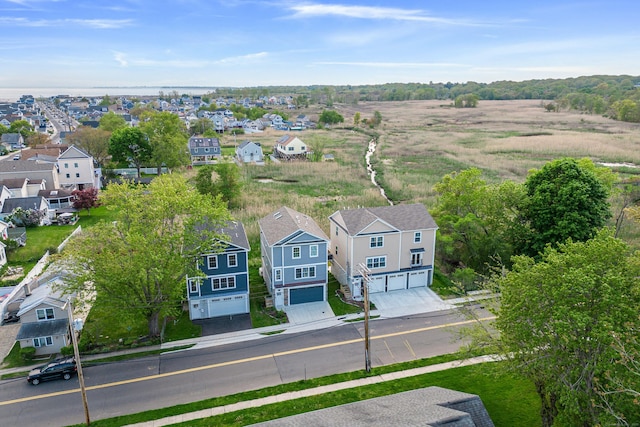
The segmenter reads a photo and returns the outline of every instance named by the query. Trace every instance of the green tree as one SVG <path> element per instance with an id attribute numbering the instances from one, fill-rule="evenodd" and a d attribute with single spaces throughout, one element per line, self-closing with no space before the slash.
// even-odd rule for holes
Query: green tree
<path id="1" fill-rule="evenodd" d="M 125 128 L 129 126 L 126 121 L 122 116 L 111 111 L 101 117 L 100 120 L 99 128 L 105 131 L 113 132 L 119 129 Z"/>
<path id="2" fill-rule="evenodd" d="M 110 106 L 112 103 L 112 101 L 108 94 L 104 94 L 106 95 L 104 96 L 99 104 L 101 106 Z"/>
<path id="3" fill-rule="evenodd" d="M 209 131 L 214 131 L 214 126 L 213 121 L 207 118 L 203 117 L 195 120 L 189 124 L 189 133 L 192 135 L 203 135 Z"/>
<path id="4" fill-rule="evenodd" d="M 127 184 L 110 184 L 101 196 L 107 208 L 113 210 L 115 220 L 99 222 L 71 241 L 62 255 L 70 269 L 75 273 L 76 279 L 67 284 L 67 291 L 86 291 L 85 295 L 94 295 L 113 313 L 117 313 L 123 322 L 143 318 L 147 321 L 149 335 L 156 338 L 160 333 L 160 319 L 169 315 L 177 315 L 184 292 L 184 278 L 187 273 L 194 274 L 200 254 L 219 251 L 214 242 L 220 235 L 213 230 L 219 229 L 230 217 L 223 203 L 212 203 L 210 199 L 199 194 L 180 174 L 165 174 L 155 178 L 148 186 Z"/>
<path id="5" fill-rule="evenodd" d="M 525 183 L 528 199 L 524 214 L 532 230 L 525 245 L 525 252 L 533 256 L 542 251 L 547 244 L 553 245 L 566 241 L 569 237 L 575 241 L 585 241 L 592 237 L 603 226 L 612 215 L 609 208 L 607 188 L 589 168 L 583 167 L 574 159 L 562 158 L 545 164 L 542 169 L 533 171 L 527 178 Z"/>
<path id="6" fill-rule="evenodd" d="M 110 138 L 109 153 L 115 162 L 122 162 L 135 165 L 138 178 L 140 178 L 140 170 L 142 166 L 151 159 L 152 149 L 147 137 L 139 128 L 129 128 L 129 127 L 114 131 Z"/>
<path id="7" fill-rule="evenodd" d="M 319 122 L 327 124 L 335 124 L 344 122 L 344 117 L 335 111 L 331 110 L 324 110 L 321 114 L 319 118 Z"/>
<path id="8" fill-rule="evenodd" d="M 170 170 L 174 168 L 187 165 L 190 160 L 187 143 L 188 137 L 185 125 L 178 116 L 169 112 L 164 112 L 156 113 L 152 112 L 143 114 L 140 128 L 147 137 L 152 150 L 150 162 L 158 168 L 158 174 L 160 175 L 162 171 L 162 167 L 165 166 Z"/>
<path id="9" fill-rule="evenodd" d="M 92 156 L 96 163 L 101 166 L 104 166 L 110 155 L 109 152 L 111 132 L 98 128 L 93 128 L 88 126 L 84 126 L 79 128 L 76 132 L 71 133 L 67 138 L 70 144 L 82 149 L 88 154 Z"/>
<path id="10" fill-rule="evenodd" d="M 20 133 L 25 139 L 34 134 L 35 133 L 34 128 L 27 120 L 16 120 L 10 124 L 9 133 Z"/>
<path id="11" fill-rule="evenodd" d="M 240 170 L 235 163 L 221 163 L 216 165 L 207 165 L 198 169 L 198 173 L 195 179 L 195 184 L 198 191 L 204 195 L 209 195 L 215 199 L 219 196 L 226 204 L 230 208 L 238 208 L 242 185 L 240 174 Z"/>
<path id="12" fill-rule="evenodd" d="M 560 425 L 583 426 L 608 425 L 607 412 L 599 404 L 598 385 L 607 382 L 607 374 L 621 358 L 614 348 L 614 337 L 632 327 L 636 332 L 640 326 L 637 311 L 640 301 L 636 282 L 639 272 L 637 258 L 625 243 L 613 237 L 609 230 L 603 230 L 586 242 L 560 243 L 557 248 L 547 247 L 538 262 L 527 256 L 516 256 L 512 272 L 496 276 L 495 283 L 501 292 L 501 302 L 496 323 L 502 345 L 502 356 L 509 360 L 513 369 L 533 382 L 541 401 L 542 426 Z"/>
<path id="13" fill-rule="evenodd" d="M 8 128 L 5 126 L 1 124 L 0 125 L 0 135 L 4 134 L 9 132 L 9 128 Z"/>
<path id="14" fill-rule="evenodd" d="M 460 265 L 472 268 L 478 272 L 485 273 L 491 264 L 508 264 L 521 235 L 526 234 L 526 229 L 520 218 L 520 209 L 524 205 L 526 197 L 522 186 L 509 181 L 496 185 L 488 185 L 482 178 L 482 173 L 477 167 L 460 172 L 446 175 L 433 187 L 438 196 L 437 202 L 431 212 L 439 227 L 438 249 L 436 252 L 444 265 L 456 266 Z"/>
<path id="15" fill-rule="evenodd" d="M 359 125 L 361 121 L 361 114 L 360 112 L 356 112 L 354 115 L 353 119 L 353 123 L 355 127 L 359 126 Z"/>
<path id="16" fill-rule="evenodd" d="M 28 136 L 25 141 L 25 145 L 29 146 L 30 147 L 34 147 L 40 145 L 46 145 L 51 144 L 51 140 L 49 136 L 49 135 L 42 133 L 37 132 Z"/>

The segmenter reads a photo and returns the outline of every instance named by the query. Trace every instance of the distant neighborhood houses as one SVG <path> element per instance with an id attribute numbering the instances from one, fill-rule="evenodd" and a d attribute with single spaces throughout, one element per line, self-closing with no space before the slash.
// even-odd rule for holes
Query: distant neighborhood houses
<path id="1" fill-rule="evenodd" d="M 86 126 L 97 127 L 102 116 L 110 112 L 120 115 L 132 126 L 137 125 L 137 118 L 131 115 L 131 110 L 138 106 L 149 106 L 157 111 L 165 111 L 178 115 L 188 126 L 197 119 L 206 119 L 211 121 L 215 131 L 221 133 L 234 129 L 242 129 L 247 133 L 262 131 L 268 128 L 279 130 L 301 130 L 314 128 L 315 124 L 304 115 L 300 115 L 294 119 L 285 121 L 279 114 L 268 113 L 256 120 L 236 118 L 230 108 L 234 104 L 248 109 L 256 107 L 268 109 L 272 108 L 284 111 L 297 110 L 292 96 L 261 96 L 255 99 L 248 98 L 220 97 L 213 99 L 207 97 L 207 104 L 201 95 L 188 95 L 168 99 L 164 97 L 144 97 L 140 99 L 132 99 L 128 97 L 114 97 L 109 99 L 110 106 L 103 105 L 105 97 L 73 97 L 61 95 L 54 97 L 59 107 L 67 116 L 69 120 L 77 121 Z M 8 127 L 14 120 L 26 120 L 38 130 L 46 131 L 47 118 L 38 111 L 38 104 L 32 96 L 26 95 L 14 103 L 0 104 L 0 122 Z"/>

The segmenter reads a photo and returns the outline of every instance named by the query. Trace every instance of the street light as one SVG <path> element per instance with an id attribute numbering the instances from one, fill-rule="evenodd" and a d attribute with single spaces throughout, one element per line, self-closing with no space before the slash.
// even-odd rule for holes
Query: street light
<path id="1" fill-rule="evenodd" d="M 81 324 L 74 321 L 73 318 L 71 299 L 69 297 L 66 304 L 68 311 L 69 324 L 76 363 L 78 376 L 83 404 L 84 408 L 85 420 L 87 426 L 90 425 L 90 420 L 88 404 L 84 381 L 77 340 L 76 331 L 81 331 Z"/>

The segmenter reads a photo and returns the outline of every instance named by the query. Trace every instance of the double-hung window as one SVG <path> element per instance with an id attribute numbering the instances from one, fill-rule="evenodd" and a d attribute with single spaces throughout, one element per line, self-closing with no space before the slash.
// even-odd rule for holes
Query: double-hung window
<path id="1" fill-rule="evenodd" d="M 304 267 L 296 268 L 295 271 L 295 278 L 297 279 L 310 278 L 314 278 L 316 274 L 316 270 L 315 266 L 311 266 L 309 267 Z"/>
<path id="2" fill-rule="evenodd" d="M 238 264 L 237 258 L 237 254 L 228 254 L 228 260 L 227 258 L 228 266 L 229 267 L 236 267 Z"/>
<path id="3" fill-rule="evenodd" d="M 385 237 L 381 236 L 370 237 L 370 247 L 372 248 L 383 247 L 384 243 L 384 238 Z"/>
<path id="4" fill-rule="evenodd" d="M 217 255 L 212 255 L 207 257 L 207 265 L 208 269 L 217 269 Z"/>
<path id="5" fill-rule="evenodd" d="M 212 281 L 212 286 L 213 290 L 226 289 L 231 288 L 235 288 L 235 277 L 231 276 L 229 277 L 213 278 Z"/>
<path id="6" fill-rule="evenodd" d="M 200 287 L 202 283 L 202 278 L 190 278 L 188 279 L 189 291 L 191 293 L 198 293 Z"/>
<path id="7" fill-rule="evenodd" d="M 313 258 L 318 256 L 318 245 L 311 245 L 309 248 L 309 256 Z"/>
<path id="8" fill-rule="evenodd" d="M 52 308 L 46 308 L 44 309 L 37 309 L 36 311 L 37 319 L 38 321 L 51 320 L 55 319 L 54 309 Z"/>
<path id="9" fill-rule="evenodd" d="M 386 266 L 386 256 L 382 256 L 380 257 L 368 257 L 366 260 L 367 268 L 372 269 L 381 268 L 385 268 Z"/>
<path id="10" fill-rule="evenodd" d="M 297 246 L 292 248 L 292 255 L 293 259 L 297 259 L 301 258 L 301 247 Z"/>
<path id="11" fill-rule="evenodd" d="M 421 243 L 422 232 L 415 232 L 414 235 L 414 243 Z"/>
<path id="12" fill-rule="evenodd" d="M 282 279 L 282 270 L 278 268 L 279 269 L 275 269 L 275 275 L 274 280 L 277 281 L 281 281 Z"/>

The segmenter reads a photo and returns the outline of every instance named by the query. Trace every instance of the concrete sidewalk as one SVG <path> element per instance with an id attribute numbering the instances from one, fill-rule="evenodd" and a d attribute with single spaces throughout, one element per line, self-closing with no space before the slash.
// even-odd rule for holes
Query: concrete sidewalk
<path id="1" fill-rule="evenodd" d="M 480 357 L 444 363 L 385 374 L 349 381 L 322 386 L 311 389 L 289 392 L 278 395 L 261 398 L 202 410 L 145 422 L 129 425 L 125 427 L 158 427 L 187 422 L 251 408 L 302 398 L 319 395 L 345 389 L 353 388 L 406 378 L 457 367 L 466 366 L 499 360 L 494 356 L 480 356 Z"/>

